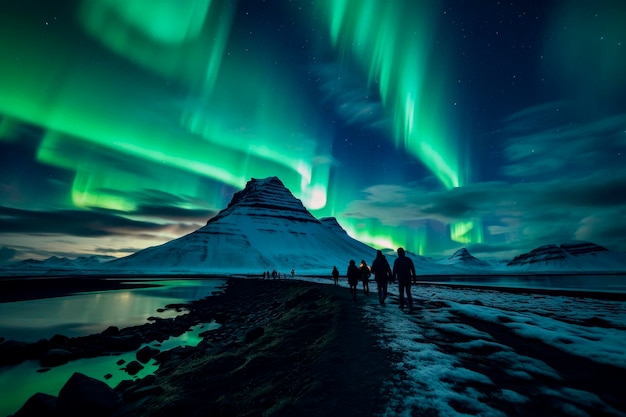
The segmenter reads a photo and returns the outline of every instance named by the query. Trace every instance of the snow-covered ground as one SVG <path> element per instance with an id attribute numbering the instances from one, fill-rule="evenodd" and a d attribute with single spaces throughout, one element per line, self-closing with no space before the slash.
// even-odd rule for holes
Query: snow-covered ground
<path id="1" fill-rule="evenodd" d="M 537 411 L 545 415 L 626 415 L 623 411 L 614 409 L 601 398 L 602 386 L 594 387 L 595 391 L 582 389 L 570 376 L 563 376 L 563 363 L 575 370 L 578 366 L 600 373 L 608 365 L 626 370 L 626 302 L 562 296 L 518 294 L 489 290 L 440 287 L 429 285 L 414 285 L 412 289 L 416 312 L 408 314 L 397 307 L 397 285 L 390 285 L 390 298 L 385 308 L 377 304 L 376 283 L 370 283 L 370 296 L 363 296 L 361 290 L 355 308 L 362 308 L 366 320 L 376 320 L 383 330 L 379 342 L 396 353 L 392 377 L 382 389 L 388 399 L 386 416 L 432 415 L 456 417 L 469 415 L 492 416 L 505 416 L 520 406 L 533 409 L 533 404 L 549 404 L 553 411 L 544 408 Z M 560 365 L 555 368 L 538 357 L 555 358 L 549 362 Z M 309 279 L 329 283 L 324 279 Z"/>

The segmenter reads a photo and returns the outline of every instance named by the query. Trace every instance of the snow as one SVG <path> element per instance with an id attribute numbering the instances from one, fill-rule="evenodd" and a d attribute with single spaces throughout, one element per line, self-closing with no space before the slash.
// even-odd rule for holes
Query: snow
<path id="1" fill-rule="evenodd" d="M 388 301 L 386 309 L 377 304 L 376 283 L 371 283 L 370 290 L 373 294 L 366 299 L 360 292 L 356 308 L 361 308 L 366 320 L 375 320 L 381 326 L 380 344 L 394 352 L 397 359 L 392 370 L 393 377 L 382 390 L 388 400 L 385 416 L 434 415 L 456 417 L 469 415 L 506 416 L 506 403 L 511 407 L 531 402 L 536 398 L 549 397 L 555 407 L 570 415 L 588 415 L 585 409 L 593 408 L 603 415 L 625 415 L 607 404 L 594 393 L 580 390 L 567 385 L 560 373 L 543 361 L 513 347 L 497 341 L 485 328 L 491 325 L 504 328 L 528 343 L 540 342 L 565 354 L 587 359 L 599 364 L 604 364 L 626 369 L 626 310 L 624 302 L 553 295 L 516 294 L 489 290 L 462 288 L 454 289 L 432 285 L 413 285 L 412 292 L 417 312 L 409 315 Z M 497 366 L 510 380 L 495 381 L 480 371 Z M 390 284 L 390 299 L 397 300 L 397 286 Z M 520 384 L 534 388 L 530 393 L 515 391 Z M 603 319 L 603 328 L 588 325 L 599 318 Z M 302 278 L 313 281 L 328 283 L 326 279 Z"/>
<path id="2" fill-rule="evenodd" d="M 393 376 L 382 389 L 387 402 L 385 416 L 433 415 L 452 417 L 471 415 L 504 416 L 506 407 L 527 403 L 547 396 L 554 405 L 568 415 L 588 415 L 584 408 L 592 408 L 605 415 L 625 415 L 613 409 L 595 394 L 568 386 L 558 370 L 532 355 L 532 350 L 510 346 L 493 335 L 499 332 L 509 333 L 529 345 L 540 343 L 557 352 L 597 363 L 626 369 L 626 309 L 623 302 L 552 295 L 515 294 L 484 289 L 454 288 L 422 284 L 412 289 L 417 313 L 408 315 L 389 302 L 386 309 L 376 303 L 376 284 L 372 283 L 370 301 L 357 303 L 354 308 L 361 308 L 366 319 L 376 321 L 381 327 L 380 344 L 394 353 Z M 316 220 L 277 178 L 250 181 L 246 189 L 236 193 L 229 205 L 205 226 L 186 236 L 89 269 L 83 265 L 75 269 L 76 273 L 103 274 L 119 271 L 127 273 L 154 273 L 259 274 L 273 269 L 285 275 L 293 268 L 301 279 L 329 284 L 331 267 L 336 264 L 343 277 L 349 259 L 372 261 L 376 255 L 374 249 L 348 236 L 334 218 Z M 517 265 L 483 264 L 465 250 L 444 262 L 407 253 L 414 261 L 418 275 L 509 274 L 626 271 L 626 254 L 595 250 L 593 244 L 565 243 L 565 249 L 550 245 L 520 257 Z M 483 371 L 495 368 L 501 373 L 496 382 Z M 390 285 L 390 298 L 397 301 L 397 286 Z M 23 269 L 30 271 L 39 266 L 30 264 Z M 385 250 L 390 264 L 395 259 Z M 519 386 L 527 387 L 520 393 Z"/>

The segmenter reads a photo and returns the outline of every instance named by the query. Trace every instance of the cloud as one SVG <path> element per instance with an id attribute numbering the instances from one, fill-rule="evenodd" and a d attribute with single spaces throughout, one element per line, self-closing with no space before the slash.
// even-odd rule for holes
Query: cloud
<path id="1" fill-rule="evenodd" d="M 208 220 L 216 215 L 218 211 L 213 211 L 202 209 L 187 209 L 178 207 L 151 205 L 141 205 L 131 214 L 136 215 L 147 216 L 160 218 L 184 220 L 204 223 Z"/>
<path id="2" fill-rule="evenodd" d="M 4 247 L 0 247 L 0 264 L 3 263 L 10 261 L 15 258 L 17 252 L 18 251 L 12 248 L 6 247 L 2 246 Z"/>
<path id="3" fill-rule="evenodd" d="M 0 207 L 0 227 L 1 233 L 21 234 L 60 234 L 84 237 L 97 237 L 115 235 L 124 235 L 135 232 L 144 231 L 157 231 L 167 227 L 161 224 L 144 221 L 131 220 L 125 217 L 96 211 L 74 210 L 62 210 L 49 212 L 25 210 L 4 207 Z"/>
<path id="4" fill-rule="evenodd" d="M 572 240 L 586 240 L 605 245 L 615 250 L 626 251 L 626 243 L 623 238 L 626 234 L 626 171 L 613 176 L 598 173 L 577 179 L 557 179 L 541 182 L 487 182 L 471 184 L 449 190 L 430 190 L 421 183 L 402 185 L 383 184 L 369 187 L 363 190 L 364 198 L 352 202 L 342 216 L 362 219 L 373 218 L 387 225 L 408 227 L 418 221 L 434 221 L 446 224 L 478 218 L 482 220 L 487 241 L 495 247 L 505 245 L 522 249 L 529 249 L 549 243 L 559 243 Z"/>
<path id="5" fill-rule="evenodd" d="M 507 160 L 502 169 L 505 175 L 512 178 L 534 179 L 547 176 L 570 177 L 587 175 L 598 170 L 601 163 L 601 169 L 624 171 L 624 146 L 626 146 L 626 114 L 616 114 L 600 118 L 589 113 L 585 107 L 576 103 L 554 102 L 522 110 L 506 119 L 503 127 L 498 133 L 502 136 L 504 152 Z"/>
<path id="6" fill-rule="evenodd" d="M 216 215 L 219 211 L 207 208 L 207 202 L 195 197 L 189 197 L 153 189 L 144 189 L 131 193 L 127 191 L 121 191 L 113 189 L 100 189 L 99 191 L 108 195 L 118 197 L 124 200 L 136 202 L 136 207 L 131 211 L 119 211 L 92 207 L 92 209 L 101 212 L 109 213 L 126 217 L 147 217 L 170 221 L 186 221 L 204 224 L 208 220 Z"/>
<path id="7" fill-rule="evenodd" d="M 384 111 L 383 105 L 377 93 L 364 87 L 367 83 L 358 75 L 359 71 L 355 69 L 346 69 L 335 64 L 330 63 L 313 67 L 315 71 L 321 79 L 321 90 L 324 95 L 324 99 L 334 104 L 337 112 L 347 125 L 358 125 L 385 130 L 390 130 L 390 122 Z M 349 66 L 345 62 L 342 66 Z"/>

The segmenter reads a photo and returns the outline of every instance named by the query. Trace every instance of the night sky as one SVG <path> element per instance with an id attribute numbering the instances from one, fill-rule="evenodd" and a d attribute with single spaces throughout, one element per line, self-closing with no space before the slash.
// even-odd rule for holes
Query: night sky
<path id="1" fill-rule="evenodd" d="M 623 0 L 600 1 L 324 0 L 312 1 L 124 0 L 25 0 L 3 3 L 0 19 L 0 264 L 48 256 L 124 255 L 177 238 L 206 224 L 250 178 L 277 176 L 316 217 L 335 216 L 350 235 L 377 248 L 404 248 L 424 256 L 443 257 L 464 246 L 481 259 L 507 259 L 545 244 L 584 240 L 626 252 L 626 5 Z"/>

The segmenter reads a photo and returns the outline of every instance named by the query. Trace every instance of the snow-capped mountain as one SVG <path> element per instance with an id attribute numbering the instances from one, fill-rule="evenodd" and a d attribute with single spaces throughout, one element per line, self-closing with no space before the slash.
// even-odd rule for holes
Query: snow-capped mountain
<path id="1" fill-rule="evenodd" d="M 580 271 L 597 272 L 617 272 L 626 270 L 626 253 L 615 252 L 594 243 L 578 241 L 574 242 L 564 243 L 559 246 L 552 244 L 542 246 L 517 256 L 507 264 L 506 270 L 517 271 L 557 271 L 561 272 L 566 271 L 576 272 Z"/>
<path id="2" fill-rule="evenodd" d="M 77 269 L 81 268 L 88 269 L 94 268 L 95 269 L 99 268 L 104 263 L 116 259 L 115 257 L 103 255 L 93 255 L 89 256 L 84 256 L 73 258 L 59 257 L 55 256 L 42 260 L 28 259 L 11 264 L 5 267 L 6 269 L 27 270 L 41 270 L 46 271 L 54 269 Z"/>
<path id="3" fill-rule="evenodd" d="M 319 220 L 309 213 L 299 200 L 289 191 L 276 176 L 264 179 L 251 179 L 244 189 L 236 193 L 227 207 L 207 222 L 205 226 L 187 235 L 161 245 L 148 248 L 129 256 L 107 263 L 108 268 L 147 273 L 155 271 L 208 273 L 230 272 L 253 273 L 276 270 L 280 273 L 287 273 L 293 269 L 297 272 L 329 274 L 334 264 L 343 272 L 350 259 L 372 261 L 376 250 L 350 237 L 333 218 Z"/>
<path id="4" fill-rule="evenodd" d="M 256 274 L 275 270 L 283 275 L 294 269 L 297 274 L 328 275 L 333 266 L 337 266 L 343 275 L 351 258 L 358 262 L 363 259 L 370 263 L 375 257 L 375 249 L 349 236 L 335 218 L 316 219 L 277 177 L 250 180 L 244 189 L 236 193 L 227 207 L 207 222 L 205 226 L 189 234 L 161 245 L 148 248 L 126 257 L 117 259 L 97 255 L 73 259 L 53 257 L 46 260 L 25 260 L 2 268 L 11 274 L 50 273 L 122 273 L 144 274 L 177 273 L 229 274 L 235 273 Z M 626 253 L 614 252 L 594 243 L 584 242 L 571 242 L 559 245 L 546 245 L 517 256 L 508 263 L 488 263 L 473 256 L 464 247 L 446 259 L 436 260 L 407 252 L 407 256 L 413 259 L 417 275 L 500 274 L 626 272 Z M 383 249 L 390 263 L 395 260 L 395 249 Z"/>
<path id="5" fill-rule="evenodd" d="M 458 250 L 444 262 L 444 264 L 451 265 L 466 267 L 477 268 L 485 268 L 490 267 L 488 263 L 477 258 L 470 254 L 470 252 L 466 248 L 462 248 Z"/>

